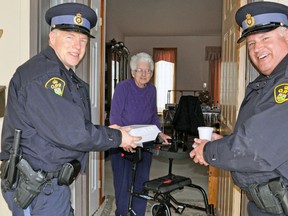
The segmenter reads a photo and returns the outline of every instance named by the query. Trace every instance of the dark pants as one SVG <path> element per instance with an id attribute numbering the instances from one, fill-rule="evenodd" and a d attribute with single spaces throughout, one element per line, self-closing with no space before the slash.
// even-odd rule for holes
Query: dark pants
<path id="1" fill-rule="evenodd" d="M 42 192 L 36 197 L 28 208 L 30 209 L 25 210 L 25 215 L 26 216 L 29 211 L 31 216 L 74 216 L 74 211 L 72 207 L 70 202 L 71 194 L 70 188 L 67 186 L 59 186 L 57 183 L 57 179 L 52 179 L 52 185 L 48 185 L 45 189 L 46 194 Z M 1 183 L 2 194 L 4 198 L 7 203 L 9 208 L 14 216 L 24 216 L 24 210 L 18 207 L 13 200 L 14 195 L 15 191 L 13 190 L 5 190 L 4 187 L 5 180 L 2 180 Z M 50 193 L 48 196 L 48 191 Z"/>
<path id="2" fill-rule="evenodd" d="M 283 214 L 274 214 L 266 213 L 262 212 L 259 208 L 258 209 L 254 202 L 249 202 L 247 207 L 248 213 L 249 216 L 285 216 L 284 212 Z"/>
<path id="3" fill-rule="evenodd" d="M 110 155 L 113 174 L 113 178 L 115 193 L 116 207 L 115 216 L 125 216 L 127 215 L 129 196 L 129 189 L 131 185 L 132 181 L 132 162 L 128 160 L 121 157 L 121 150 L 117 149 L 110 150 Z M 134 192 L 142 192 L 142 186 L 144 182 L 149 180 L 149 176 L 152 159 L 152 154 L 148 152 L 142 152 L 142 160 L 137 165 L 136 175 L 134 187 Z M 144 216 L 146 209 L 147 201 L 148 200 L 136 197 L 133 197 L 132 208 L 137 216 Z"/>

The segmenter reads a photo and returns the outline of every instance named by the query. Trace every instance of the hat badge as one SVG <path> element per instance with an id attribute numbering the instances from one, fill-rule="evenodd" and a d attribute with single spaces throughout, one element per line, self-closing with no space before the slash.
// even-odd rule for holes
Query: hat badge
<path id="1" fill-rule="evenodd" d="M 82 25 L 84 21 L 83 20 L 82 15 L 79 13 L 78 12 L 74 18 L 74 23 L 78 25 Z"/>
<path id="2" fill-rule="evenodd" d="M 254 25 L 255 23 L 255 21 L 254 17 L 251 16 L 251 14 L 247 14 L 246 17 L 245 24 L 246 22 L 247 27 L 250 27 Z"/>

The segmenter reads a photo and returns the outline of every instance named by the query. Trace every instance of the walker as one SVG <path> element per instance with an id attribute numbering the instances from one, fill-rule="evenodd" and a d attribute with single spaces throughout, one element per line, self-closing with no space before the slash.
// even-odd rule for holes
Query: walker
<path id="1" fill-rule="evenodd" d="M 214 208 L 213 204 L 209 204 L 206 192 L 203 188 L 197 185 L 193 184 L 191 179 L 187 177 L 176 175 L 172 173 L 172 164 L 174 159 L 184 159 L 189 157 L 189 152 L 182 141 L 172 140 L 171 145 L 157 144 L 151 148 L 146 148 L 138 147 L 136 148 L 132 158 L 130 157 L 126 157 L 127 151 L 121 155 L 132 162 L 132 183 L 129 189 L 130 197 L 129 195 L 128 210 L 127 216 L 135 216 L 136 214 L 132 208 L 132 203 L 133 197 L 138 197 L 149 200 L 152 200 L 156 202 L 151 208 L 151 216 L 171 216 L 171 208 L 178 214 L 182 214 L 186 207 L 206 212 L 210 216 L 214 216 Z M 142 160 L 142 151 L 147 151 L 152 153 L 158 156 L 161 156 L 169 159 L 169 165 L 168 174 L 164 176 L 144 182 L 143 187 L 143 191 L 139 193 L 134 191 L 134 186 L 137 168 L 137 164 Z M 186 187 L 188 187 L 196 189 L 200 191 L 203 197 L 204 207 L 189 204 L 177 201 L 171 194 L 171 192 L 184 189 Z"/>

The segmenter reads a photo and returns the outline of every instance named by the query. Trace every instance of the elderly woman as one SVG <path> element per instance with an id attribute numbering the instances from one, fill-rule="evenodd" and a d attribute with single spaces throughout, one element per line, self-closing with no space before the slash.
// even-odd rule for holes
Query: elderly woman
<path id="1" fill-rule="evenodd" d="M 154 63 L 150 55 L 142 52 L 132 56 L 130 63 L 132 78 L 121 82 L 117 85 L 114 94 L 110 114 L 110 124 L 116 124 L 122 126 L 137 124 L 155 124 L 161 131 L 159 119 L 157 114 L 156 97 L 156 88 L 149 82 L 153 75 Z M 110 155 L 114 180 L 114 184 L 116 204 L 116 216 L 122 215 L 127 215 L 129 195 L 129 189 L 132 179 L 132 162 L 121 157 L 121 149 L 110 149 Z M 143 160 L 138 163 L 135 182 L 135 191 L 140 192 L 142 191 L 142 184 L 149 179 L 149 175 L 152 158 L 152 154 L 148 152 L 143 152 Z M 133 199 L 132 207 L 137 216 L 145 215 L 147 200 L 135 197 Z M 163 143 L 168 144 L 167 139 L 171 139 L 171 137 L 163 133 L 159 133 L 160 138 L 164 141 Z M 151 145 L 151 143 L 143 143 L 144 146 Z"/>

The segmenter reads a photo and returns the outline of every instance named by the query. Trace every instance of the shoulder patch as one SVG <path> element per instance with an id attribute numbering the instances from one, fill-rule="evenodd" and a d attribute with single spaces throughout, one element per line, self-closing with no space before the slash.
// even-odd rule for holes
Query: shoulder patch
<path id="1" fill-rule="evenodd" d="M 276 103 L 280 104 L 286 102 L 288 99 L 288 83 L 284 83 L 277 85 L 274 89 L 274 98 Z"/>
<path id="2" fill-rule="evenodd" d="M 60 96 L 62 96 L 64 92 L 65 82 L 65 81 L 57 77 L 54 77 L 50 79 L 45 83 L 45 88 L 52 90 L 54 93 Z"/>

